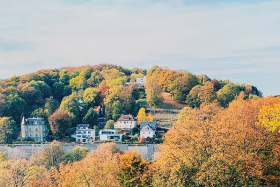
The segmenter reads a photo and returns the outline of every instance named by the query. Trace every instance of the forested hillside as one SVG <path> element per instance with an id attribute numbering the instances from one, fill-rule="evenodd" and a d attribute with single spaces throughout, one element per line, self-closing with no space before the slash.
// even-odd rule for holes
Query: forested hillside
<path id="1" fill-rule="evenodd" d="M 147 73 L 147 83 L 145 87 L 146 88 L 147 98 L 148 103 L 153 106 L 160 105 L 162 101 L 162 98 L 159 93 L 162 92 L 170 92 L 174 100 L 180 103 L 184 103 L 192 107 L 199 107 L 203 103 L 210 103 L 217 102 L 220 106 L 225 107 L 238 95 L 242 92 L 244 93 L 244 99 L 261 97 L 262 93 L 254 86 L 247 84 L 238 84 L 233 83 L 228 80 L 218 80 L 214 79 L 212 80 L 206 75 L 195 75 L 189 72 L 185 71 L 178 71 L 166 69 L 161 68 L 156 66 L 151 69 Z"/>
<path id="2" fill-rule="evenodd" d="M 136 116 L 141 107 L 142 101 L 136 104 L 136 100 L 146 98 L 150 107 L 160 107 L 162 100 L 161 92 L 169 92 L 175 101 L 185 103 L 191 107 L 198 107 L 203 103 L 217 103 L 223 107 L 227 107 L 228 103 L 242 92 L 245 99 L 261 97 L 261 92 L 255 87 L 251 85 L 243 85 L 231 83 L 229 80 L 221 80 L 211 79 L 205 75 L 197 75 L 184 71 L 178 71 L 160 68 L 156 66 L 148 71 L 140 68 L 127 69 L 119 66 L 113 65 L 99 64 L 101 65 L 79 67 L 75 68 L 70 67 L 58 69 L 41 70 L 27 75 L 17 76 L 0 81 L 0 117 L 9 117 L 10 125 L 7 129 L 11 130 L 10 134 L 13 139 L 17 139 L 20 131 L 20 123 L 23 116 L 27 117 L 44 117 L 51 125 L 51 133 L 60 139 L 67 135 L 73 134 L 73 128 L 78 123 L 85 123 L 90 124 L 90 127 L 96 127 L 97 121 L 99 117 L 104 117 L 108 120 L 116 120 L 123 114 L 131 114 Z M 126 82 L 135 82 L 137 78 L 145 77 L 148 79 L 145 88 L 133 84 L 125 85 Z M 100 111 L 95 111 L 93 106 L 101 106 Z M 61 119 L 64 120 L 63 126 L 61 123 Z"/>

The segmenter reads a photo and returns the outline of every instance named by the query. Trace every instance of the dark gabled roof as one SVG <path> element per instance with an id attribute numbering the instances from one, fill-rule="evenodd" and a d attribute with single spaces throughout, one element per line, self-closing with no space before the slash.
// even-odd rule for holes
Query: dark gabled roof
<path id="1" fill-rule="evenodd" d="M 116 121 L 136 121 L 136 120 L 133 116 L 129 114 L 130 115 L 123 115 Z"/>
<path id="2" fill-rule="evenodd" d="M 140 130 L 141 129 L 147 125 L 149 125 L 154 131 L 157 127 L 156 122 L 154 121 L 152 122 L 141 122 L 140 126 Z"/>
<path id="3" fill-rule="evenodd" d="M 88 129 L 89 125 L 90 124 L 77 124 L 77 127 L 81 127 L 86 128 L 87 127 Z"/>
<path id="4" fill-rule="evenodd" d="M 24 121 L 24 119 L 23 117 L 24 125 L 46 125 L 46 122 L 44 118 L 28 118 L 28 119 Z"/>

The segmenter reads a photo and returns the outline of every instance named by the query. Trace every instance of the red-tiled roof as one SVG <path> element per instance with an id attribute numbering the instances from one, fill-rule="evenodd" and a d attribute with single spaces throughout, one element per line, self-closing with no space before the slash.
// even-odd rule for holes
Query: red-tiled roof
<path id="1" fill-rule="evenodd" d="M 94 108 L 95 112 L 99 112 L 100 108 L 100 106 L 94 106 Z"/>
<path id="2" fill-rule="evenodd" d="M 116 121 L 136 121 L 136 119 L 131 115 L 123 115 Z"/>

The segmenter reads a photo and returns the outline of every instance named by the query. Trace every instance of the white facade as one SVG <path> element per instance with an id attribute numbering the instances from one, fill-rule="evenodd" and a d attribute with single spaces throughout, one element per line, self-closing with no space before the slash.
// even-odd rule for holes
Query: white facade
<path id="1" fill-rule="evenodd" d="M 114 125 L 114 129 L 130 130 L 134 128 L 135 127 L 137 127 L 137 122 L 135 118 L 131 115 L 124 115 L 120 117 Z"/>
<path id="2" fill-rule="evenodd" d="M 146 83 L 146 76 L 142 77 L 144 78 L 136 78 L 136 84 L 142 86 L 144 86 Z"/>
<path id="3" fill-rule="evenodd" d="M 49 130 L 48 130 L 46 121 L 42 118 L 28 118 L 26 121 L 24 117 L 23 117 L 21 125 L 21 134 L 22 138 L 27 139 L 27 138 L 32 139 L 37 142 L 42 142 L 46 141 L 46 138 L 48 134 Z"/>
<path id="4" fill-rule="evenodd" d="M 108 129 L 102 129 L 104 130 L 100 130 L 99 133 L 100 137 L 100 141 L 114 141 L 116 137 L 119 140 L 117 141 L 121 141 L 122 139 L 122 134 L 118 134 L 118 130 Z"/>
<path id="5" fill-rule="evenodd" d="M 76 131 L 74 135 L 71 136 L 76 139 L 76 142 L 85 142 L 83 143 L 89 142 L 93 142 L 95 139 L 95 130 L 93 129 L 87 128 L 90 126 L 87 124 L 78 124 L 76 128 Z"/>
<path id="6" fill-rule="evenodd" d="M 155 137 L 156 135 L 156 131 L 157 127 L 156 122 L 141 122 L 140 127 L 140 137 L 145 137 L 143 138 L 151 137 Z"/>
<path id="7" fill-rule="evenodd" d="M 137 127 L 137 121 L 117 121 L 115 125 L 114 126 L 115 129 L 131 129 L 135 127 Z"/>
<path id="8" fill-rule="evenodd" d="M 147 125 L 146 127 L 145 125 L 145 127 L 141 129 L 140 133 L 140 137 L 145 137 L 143 138 L 151 137 L 155 137 L 156 133 L 155 135 L 156 130 L 153 130 L 152 128 Z"/>

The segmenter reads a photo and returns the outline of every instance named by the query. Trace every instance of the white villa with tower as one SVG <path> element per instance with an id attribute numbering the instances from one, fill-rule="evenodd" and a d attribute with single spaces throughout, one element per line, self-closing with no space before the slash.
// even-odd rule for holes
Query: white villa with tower
<path id="1" fill-rule="evenodd" d="M 25 117 L 23 117 L 21 124 L 21 134 L 22 138 L 27 139 L 27 138 L 32 139 L 36 142 L 42 142 L 46 141 L 46 137 L 47 137 L 49 131 L 47 125 L 46 121 L 42 118 L 31 118 L 25 119 Z"/>

